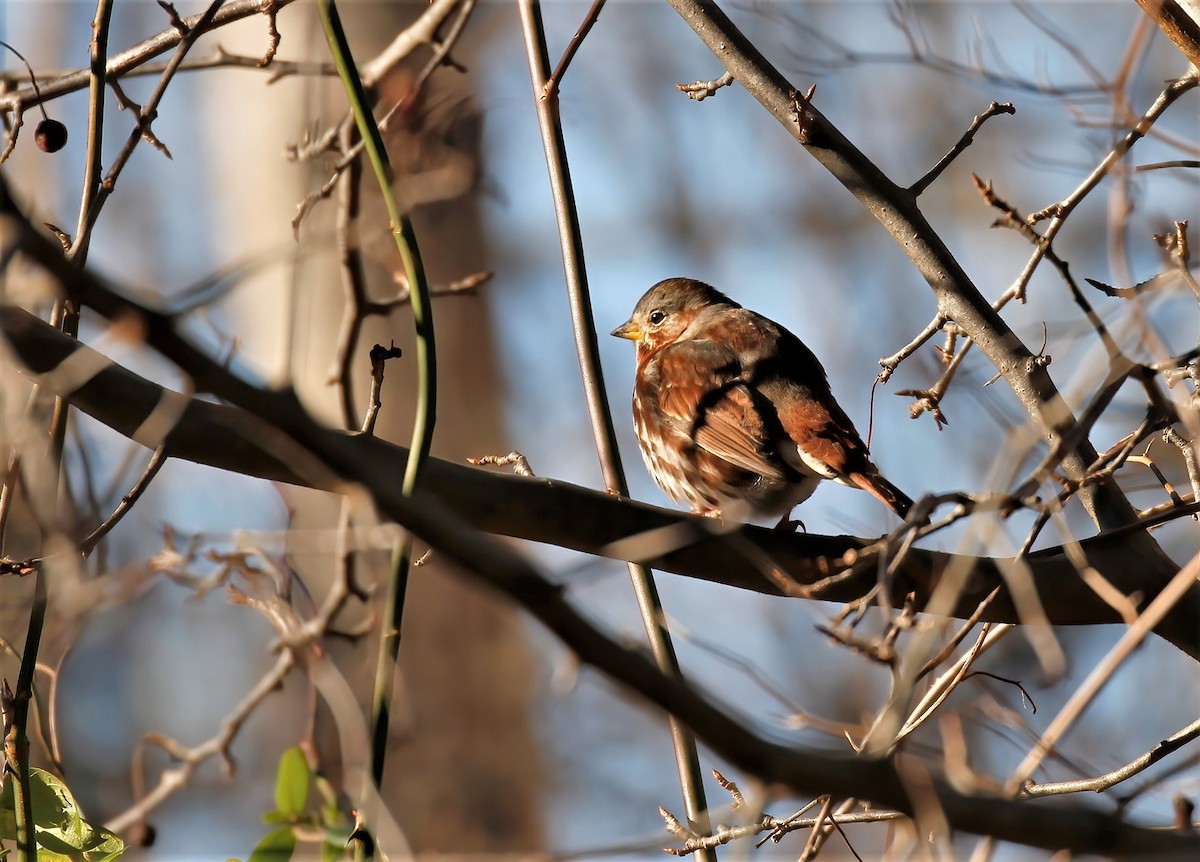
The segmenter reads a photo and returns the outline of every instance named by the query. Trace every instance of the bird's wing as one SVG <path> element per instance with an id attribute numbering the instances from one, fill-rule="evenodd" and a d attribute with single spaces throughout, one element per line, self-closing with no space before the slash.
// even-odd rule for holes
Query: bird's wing
<path id="1" fill-rule="evenodd" d="M 680 341 L 661 351 L 654 359 L 657 380 L 656 399 L 660 414 L 673 428 L 707 452 L 735 466 L 768 479 L 781 480 L 787 478 L 786 468 L 773 452 L 769 415 L 765 415 L 754 395 L 740 377 L 742 371 L 736 352 L 709 340 Z"/>
<path id="2" fill-rule="evenodd" d="M 770 398 L 777 408 L 780 422 L 785 432 L 797 446 L 800 458 L 808 468 L 827 478 L 845 479 L 852 473 L 867 471 L 869 463 L 865 445 L 851 422 L 841 409 L 829 398 L 823 399 L 815 396 L 819 393 L 809 392 L 802 395 L 786 398 Z M 775 387 L 767 385 L 765 389 L 770 397 Z"/>
<path id="3" fill-rule="evenodd" d="M 785 461 L 805 473 L 801 466 L 824 477 L 867 490 L 904 518 L 912 503 L 905 494 L 881 476 L 877 468 L 870 459 L 867 448 L 850 419 L 833 397 L 823 371 L 814 358 L 810 370 L 802 377 L 774 377 L 763 382 L 759 389 L 776 408 L 780 425 L 795 444 L 798 464 L 782 446 Z"/>

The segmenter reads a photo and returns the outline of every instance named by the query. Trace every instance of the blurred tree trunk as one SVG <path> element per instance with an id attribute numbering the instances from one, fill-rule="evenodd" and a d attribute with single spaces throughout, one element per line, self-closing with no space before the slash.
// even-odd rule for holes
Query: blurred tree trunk
<path id="1" fill-rule="evenodd" d="M 445 571 L 437 556 L 412 572 L 402 629 L 401 674 L 396 690 L 383 795 L 416 852 L 498 852 L 541 848 L 538 753 L 530 724 L 534 669 L 519 614 L 512 606 Z M 443 284 L 487 268 L 490 258 L 476 200 L 480 129 L 461 75 L 444 67 L 431 78 L 429 95 L 413 100 L 387 137 L 401 198 L 422 201 L 412 212 L 430 281 Z M 501 444 L 501 409 L 486 299 L 466 295 L 435 300 L 440 393 L 434 452 L 453 459 L 495 451 Z M 344 303 L 337 273 L 325 260 L 313 267 L 301 261 L 297 341 L 304 348 L 293 358 L 298 387 L 311 405 L 329 418 L 340 415 L 337 397 L 327 378 Z M 368 403 L 371 345 L 396 343 L 405 353 L 387 364 L 377 435 L 407 443 L 411 435 L 415 379 L 411 309 L 405 304 L 386 317 L 367 320 L 353 363 L 354 405 L 359 423 Z M 361 211 L 353 232 L 361 244 L 369 293 L 382 300 L 396 293 L 393 273 L 402 271 L 370 168 L 361 172 Z M 425 7 L 372 5 L 353 7 L 346 23 L 358 57 L 368 59 Z M 364 639 L 331 642 L 331 656 L 356 689 L 365 715 L 369 715 L 378 641 L 377 624 Z M 414 75 L 429 55 L 424 49 L 379 87 L 384 110 L 411 92 Z M 386 596 L 387 554 L 359 556 L 360 579 L 374 586 L 374 602 Z M 327 711 L 320 709 L 317 736 L 324 768 L 335 757 L 336 735 Z M 335 202 L 331 197 L 302 228 L 301 234 L 324 238 L 332 227 Z M 327 180 L 326 160 L 317 160 L 309 177 L 309 191 Z M 344 99 L 337 93 L 324 113 L 326 123 L 340 118 Z M 352 600 L 345 615 L 351 624 L 363 615 Z M 327 525 L 335 504 L 317 501 Z M 314 574 L 318 585 L 328 572 Z"/>

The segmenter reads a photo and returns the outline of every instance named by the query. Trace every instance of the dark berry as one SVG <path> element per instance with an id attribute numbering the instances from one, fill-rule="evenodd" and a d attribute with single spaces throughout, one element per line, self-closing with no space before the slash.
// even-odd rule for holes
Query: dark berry
<path id="1" fill-rule="evenodd" d="M 62 149 L 67 142 L 68 134 L 66 126 L 57 120 L 47 118 L 40 121 L 35 130 L 35 140 L 38 147 L 44 152 L 53 153 Z"/>

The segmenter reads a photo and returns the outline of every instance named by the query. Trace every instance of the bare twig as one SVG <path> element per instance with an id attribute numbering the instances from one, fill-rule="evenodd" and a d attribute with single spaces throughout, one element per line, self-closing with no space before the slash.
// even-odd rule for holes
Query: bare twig
<path id="1" fill-rule="evenodd" d="M 686 94 L 688 98 L 697 101 L 702 101 L 710 96 L 714 96 L 719 89 L 731 85 L 734 80 L 732 73 L 727 71 L 716 78 L 709 80 L 700 80 L 693 82 L 676 84 L 676 89 Z"/>
<path id="2" fill-rule="evenodd" d="M 376 123 L 380 131 L 387 131 L 392 121 L 409 102 L 419 94 L 422 86 L 438 65 L 447 61 L 448 54 L 461 34 L 467 19 L 477 0 L 435 0 L 415 23 L 401 32 L 383 52 L 361 70 L 364 87 L 371 88 L 421 44 L 434 44 L 434 54 L 418 76 L 411 91 L 390 108 Z M 330 196 L 337 185 L 337 179 L 350 165 L 359 159 L 366 145 L 361 136 L 353 142 L 346 138 L 347 129 L 353 126 L 352 118 L 348 115 L 314 139 L 308 139 L 301 145 L 289 148 L 288 157 L 294 160 L 307 160 L 330 151 L 337 140 L 343 140 L 338 159 L 332 167 L 332 174 L 318 190 L 307 195 L 298 206 L 292 221 L 293 235 L 298 239 L 300 225 L 313 207 Z M 460 2 L 463 8 L 443 42 L 439 44 L 434 41 L 438 27 Z"/>
<path id="3" fill-rule="evenodd" d="M 985 111 L 975 116 L 966 131 L 951 149 L 920 179 L 907 190 L 914 196 L 919 196 L 943 173 L 956 158 L 970 146 L 977 131 L 987 120 L 999 114 L 1015 114 L 1016 110 L 1011 102 L 999 103 L 993 100 Z"/>
<path id="4" fill-rule="evenodd" d="M 130 510 L 146 490 L 167 460 L 167 450 L 161 446 L 156 449 L 147 465 L 129 492 L 125 494 L 112 513 L 83 540 L 79 544 L 80 553 L 87 556 Z"/>
<path id="5" fill-rule="evenodd" d="M 1169 427 L 1164 431 L 1163 438 L 1164 442 L 1171 444 L 1178 448 L 1184 460 L 1190 483 L 1192 487 L 1193 499 L 1200 499 L 1200 468 L 1198 468 L 1194 441 L 1185 440 L 1174 428 Z"/>
<path id="6" fill-rule="evenodd" d="M 1042 76 L 1035 78 L 1018 75 L 1006 64 L 993 44 L 987 45 L 989 57 L 977 43 L 963 60 L 941 52 L 942 44 L 936 44 L 922 29 L 911 4 L 894 3 L 887 6 L 887 18 L 908 44 L 908 52 L 862 51 L 853 49 L 798 17 L 788 21 L 788 27 L 826 51 L 825 56 L 816 56 L 810 51 L 791 55 L 791 64 L 807 75 L 818 70 L 827 72 L 870 65 L 917 65 L 957 81 L 966 78 L 1042 96 L 1081 98 L 1104 94 L 1112 88 L 1112 84 L 1089 75 L 1090 81 L 1079 83 L 1065 83 Z M 1078 50 L 1072 54 L 1078 59 Z"/>
<path id="7" fill-rule="evenodd" d="M 571 61 L 589 32 L 596 22 L 607 0 L 594 0 L 579 27 L 569 42 L 567 47 L 559 61 L 543 86 L 541 98 L 546 99 L 554 98 L 561 81 Z"/>
<path id="8" fill-rule="evenodd" d="M 1200 74 L 1194 72 L 1169 84 L 1160 94 L 1132 128 L 1128 130 L 1110 151 L 1073 192 L 1061 200 L 1027 216 L 1026 221 L 1031 226 L 1047 218 L 1052 220 L 1043 234 L 1043 241 L 1038 245 L 1011 289 L 1016 291 L 1019 299 L 1023 300 L 1025 288 L 1033 273 L 1065 222 L 1075 208 L 1101 181 L 1176 100 L 1200 84 Z"/>
<path id="9" fill-rule="evenodd" d="M 467 458 L 468 463 L 475 465 L 511 466 L 515 475 L 529 477 L 535 476 L 525 456 L 519 452 L 514 451 L 504 455 L 487 455 L 476 458 Z"/>
<path id="10" fill-rule="evenodd" d="M 281 41 L 281 35 L 277 27 L 277 16 L 280 9 L 279 0 L 271 0 L 263 11 L 268 20 L 267 28 L 268 32 L 268 45 L 263 55 L 257 64 L 259 68 L 265 68 L 271 65 L 274 60 Z"/>
<path id="11" fill-rule="evenodd" d="M 1135 172 L 1141 172 L 1177 168 L 1188 168 L 1193 169 L 1200 168 L 1200 160 L 1168 160 L 1164 161 L 1151 163 L 1146 163 L 1135 167 Z"/>
<path id="12" fill-rule="evenodd" d="M 922 331 L 893 355 L 879 360 L 879 364 L 883 369 L 878 376 L 879 383 L 886 383 L 900 364 L 915 352 L 947 324 L 947 319 L 939 312 Z"/>
<path id="13" fill-rule="evenodd" d="M 333 173 L 338 192 L 336 206 L 335 229 L 339 282 L 342 288 L 343 304 L 333 363 L 328 379 L 329 383 L 336 385 L 342 410 L 344 428 L 354 427 L 356 412 L 354 403 L 352 362 L 366 317 L 365 307 L 368 301 L 368 296 L 361 244 L 355 230 L 361 207 L 362 161 L 354 158 L 343 171 Z M 340 146 L 344 153 L 357 141 L 353 123 L 343 123 L 338 126 Z M 293 234 L 297 237 L 299 222 L 302 212 L 293 221 Z"/>
<path id="14" fill-rule="evenodd" d="M 1031 778 L 1046 756 L 1094 699 L 1119 666 L 1145 638 L 1154 625 L 1179 601 L 1194 584 L 1200 573 L 1200 556 L 1196 556 L 1180 570 L 1168 585 L 1155 598 L 1138 618 L 1137 622 L 1126 630 L 1119 641 L 1076 690 L 1042 735 L 1034 749 L 1028 753 L 1006 785 L 1009 792 L 1017 792 Z"/>
<path id="15" fill-rule="evenodd" d="M 384 377 L 385 364 L 388 359 L 399 358 L 402 350 L 393 344 L 388 349 L 379 344 L 374 345 L 370 352 L 371 373 L 372 383 L 369 400 L 369 407 L 360 432 L 368 435 L 373 434 L 378 414 L 382 404 L 381 395 Z"/>
<path id="16" fill-rule="evenodd" d="M 127 96 L 117 79 L 108 80 L 108 85 L 112 90 L 123 110 L 128 110 L 135 115 L 139 115 L 143 107 Z M 151 127 L 147 126 L 143 132 L 143 139 L 149 143 L 169 159 L 174 159 L 169 149 L 157 136 Z"/>
<path id="17" fill-rule="evenodd" d="M 1022 795 L 1033 797 L 1066 794 L 1087 791 L 1102 792 L 1140 773 L 1186 745 L 1200 736 L 1200 718 L 1157 744 L 1141 756 L 1118 768 L 1099 776 L 1068 781 L 1039 783 L 1028 781 L 1022 788 Z"/>
<path id="18" fill-rule="evenodd" d="M 436 69 L 443 65 L 449 65 L 461 72 L 466 72 L 465 68 L 449 57 L 450 53 L 457 43 L 476 5 L 477 0 L 462 0 L 458 14 L 447 31 L 440 43 L 435 43 L 433 51 L 429 59 L 416 78 L 413 85 L 414 92 L 419 92 Z"/>
<path id="19" fill-rule="evenodd" d="M 115 189 L 117 180 L 139 142 L 150 128 L 167 88 L 191 46 L 208 28 L 226 0 L 213 0 L 202 15 L 189 25 L 188 33 L 180 38 L 175 53 L 161 75 L 153 92 L 137 115 L 135 125 L 102 181 L 98 180 L 99 156 L 99 138 L 89 142 L 89 147 L 94 147 L 97 176 L 94 195 L 87 193 L 92 186 L 85 186 L 84 205 L 81 209 L 80 219 L 71 250 L 72 257 L 81 261 L 86 253 L 92 230 L 107 199 Z M 105 68 L 101 59 L 101 69 Z"/>
<path id="20" fill-rule="evenodd" d="M 1108 296 L 1116 298 L 1133 298 L 1144 292 L 1166 285 L 1177 276 L 1172 272 L 1163 272 L 1155 275 L 1137 284 L 1124 288 L 1115 287 L 1095 279 L 1085 278 L 1085 281 Z"/>
<path id="21" fill-rule="evenodd" d="M 135 746 L 133 757 L 132 775 L 135 802 L 130 808 L 112 818 L 105 826 L 116 833 L 143 826 L 146 816 L 188 785 L 197 768 L 213 757 L 219 758 L 227 771 L 232 770 L 231 747 L 241 729 L 266 698 L 280 690 L 281 684 L 295 666 L 295 659 L 291 649 L 283 649 L 271 669 L 267 671 L 243 698 L 224 718 L 217 733 L 203 742 L 193 746 L 187 746 L 159 733 L 149 733 Z M 167 752 L 176 763 L 162 772 L 152 788 L 145 790 L 145 747 L 153 745 Z"/>
<path id="22" fill-rule="evenodd" d="M 996 626 L 994 633 L 990 624 L 985 624 L 981 629 L 974 645 L 936 681 L 912 710 L 901 729 L 896 735 L 893 746 L 897 745 L 914 732 L 933 715 L 960 683 L 967 678 L 969 668 L 982 652 L 989 648 L 1011 630 L 1011 626 Z"/>
<path id="23" fill-rule="evenodd" d="M 907 817 L 903 814 L 895 811 L 867 811 L 850 814 L 832 815 L 825 818 L 790 818 L 784 819 L 767 816 L 751 824 L 718 828 L 712 835 L 687 837 L 680 847 L 664 848 L 664 852 L 676 856 L 690 855 L 700 850 L 710 850 L 737 841 L 768 833 L 773 840 L 778 841 L 786 834 L 797 831 L 816 828 L 823 824 L 832 825 L 890 822 Z"/>

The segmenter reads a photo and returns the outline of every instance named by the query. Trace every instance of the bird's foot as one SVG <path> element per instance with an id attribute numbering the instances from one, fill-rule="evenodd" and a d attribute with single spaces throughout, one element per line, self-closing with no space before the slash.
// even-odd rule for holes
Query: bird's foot
<path id="1" fill-rule="evenodd" d="M 796 532 L 798 527 L 802 532 L 808 533 L 803 521 L 797 519 L 793 520 L 786 513 L 776 525 L 774 529 L 783 532 Z"/>

